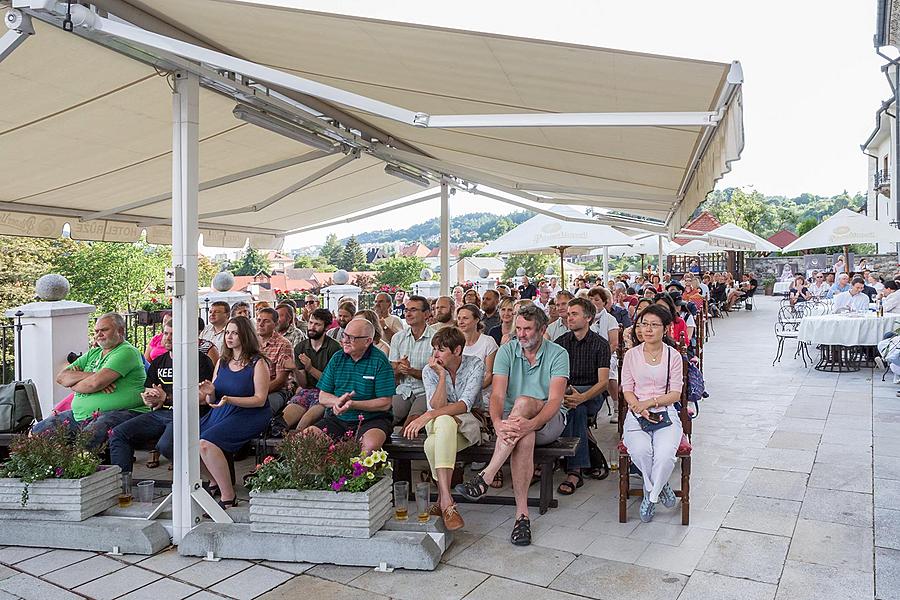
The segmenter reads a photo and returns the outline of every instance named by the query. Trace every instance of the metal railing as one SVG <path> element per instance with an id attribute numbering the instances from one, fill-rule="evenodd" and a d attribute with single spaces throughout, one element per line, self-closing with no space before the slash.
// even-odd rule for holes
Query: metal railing
<path id="1" fill-rule="evenodd" d="M 890 171 L 886 170 L 880 170 L 875 172 L 873 179 L 874 179 L 874 185 L 873 187 L 875 191 L 885 188 L 889 188 L 891 183 L 890 178 Z"/>
<path id="2" fill-rule="evenodd" d="M 15 346 L 21 347 L 22 317 L 25 314 L 21 311 L 17 311 L 14 317 L 9 319 L 9 324 L 0 322 L 0 383 L 8 383 L 16 379 L 21 380 L 22 376 L 21 356 L 15 354 Z"/>

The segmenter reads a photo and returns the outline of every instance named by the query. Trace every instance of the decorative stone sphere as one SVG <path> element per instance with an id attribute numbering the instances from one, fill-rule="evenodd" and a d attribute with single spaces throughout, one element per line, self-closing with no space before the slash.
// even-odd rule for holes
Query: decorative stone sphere
<path id="1" fill-rule="evenodd" d="M 553 266 L 548 266 L 545 270 L 545 275 L 553 275 L 555 272 L 555 270 Z"/>
<path id="2" fill-rule="evenodd" d="M 516 274 L 518 277 L 522 277 L 526 275 L 526 271 L 524 267 L 519 267 L 516 272 Z"/>
<path id="3" fill-rule="evenodd" d="M 57 301 L 65 299 L 70 290 L 70 285 L 68 281 L 64 276 L 57 274 L 47 274 L 38 279 L 35 286 L 36 294 L 42 301 Z"/>
<path id="4" fill-rule="evenodd" d="M 487 279 L 489 276 L 490 272 L 487 268 L 483 268 L 479 270 L 479 277 L 482 279 Z"/>
<path id="5" fill-rule="evenodd" d="M 346 285 L 349 281 L 349 273 L 345 270 L 341 269 L 336 271 L 332 277 L 333 283 L 337 285 Z"/>
<path id="6" fill-rule="evenodd" d="M 211 286 L 217 291 L 224 292 L 231 290 L 235 283 L 234 275 L 229 271 L 221 271 L 214 276 Z"/>
<path id="7" fill-rule="evenodd" d="M 428 268 L 425 268 L 420 271 L 420 277 L 422 281 L 430 281 L 432 278 L 434 274 L 432 270 Z"/>

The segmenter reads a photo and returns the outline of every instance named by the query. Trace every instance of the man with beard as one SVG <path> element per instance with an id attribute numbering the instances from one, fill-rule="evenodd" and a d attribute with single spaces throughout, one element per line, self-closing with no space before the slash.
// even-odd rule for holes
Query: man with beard
<path id="1" fill-rule="evenodd" d="M 455 325 L 455 310 L 456 308 L 454 300 L 448 296 L 441 296 L 436 299 L 434 306 L 434 321 L 430 326 L 432 333 L 434 333 L 445 327 Z"/>
<path id="2" fill-rule="evenodd" d="M 341 344 L 324 334 L 333 319 L 329 310 L 323 309 L 315 309 L 308 318 L 308 339 L 303 340 L 293 347 L 294 355 L 297 359 L 294 377 L 298 384 L 298 388 L 281 415 L 273 420 L 273 435 L 296 427 L 301 431 L 318 421 L 324 414 L 324 408 L 318 404 L 319 396 L 318 382 L 326 366 L 333 355 L 341 350 Z"/>
<path id="3" fill-rule="evenodd" d="M 141 396 L 144 390 L 145 370 L 140 351 L 125 340 L 125 320 L 120 314 L 112 312 L 102 315 L 96 322 L 94 328 L 96 346 L 88 351 L 57 374 L 56 383 L 75 392 L 70 410 L 48 417 L 33 426 L 32 434 L 36 435 L 64 424 L 73 436 L 80 430 L 89 433 L 88 448 L 98 448 L 107 441 L 108 431 L 139 414 L 150 410 L 143 402 Z"/>
<path id="4" fill-rule="evenodd" d="M 345 300 L 339 304 L 337 312 L 337 327 L 333 327 L 327 330 L 326 335 L 337 341 L 339 341 L 348 323 L 352 320 L 356 313 L 357 308 L 355 303 L 351 301 Z"/>
<path id="5" fill-rule="evenodd" d="M 291 344 L 276 331 L 278 319 L 278 314 L 276 310 L 268 307 L 257 310 L 256 321 L 256 330 L 258 338 L 260 354 L 267 358 L 270 377 L 268 395 L 268 401 L 273 415 L 278 415 L 286 403 L 287 399 L 291 397 L 292 387 L 290 376 L 294 368 Z"/>
<path id="6" fill-rule="evenodd" d="M 298 328 L 295 324 L 295 309 L 290 303 L 280 303 L 276 309 L 278 315 L 277 330 L 279 334 L 289 341 L 292 347 L 297 345 L 301 341 L 307 337 L 305 333 Z"/>
<path id="7" fill-rule="evenodd" d="M 167 351 L 153 360 L 147 372 L 146 387 L 141 396 L 144 404 L 151 410 L 115 427 L 109 437 L 109 446 L 111 463 L 119 466 L 124 473 L 132 472 L 134 447 L 156 442 L 155 450 L 171 461 L 174 452 L 172 403 L 173 397 L 173 333 L 172 322 L 164 326 L 162 334 L 162 345 Z M 198 381 L 212 380 L 214 365 L 208 356 L 200 350 L 198 363 L 199 373 Z M 208 410 L 206 403 L 202 401 L 200 415 L 204 415 L 204 409 Z"/>
<path id="8" fill-rule="evenodd" d="M 484 292 L 481 305 L 482 311 L 482 317 L 483 331 L 487 332 L 500 324 L 500 318 L 498 308 L 500 299 L 500 295 L 498 291 L 489 289 Z"/>
<path id="9" fill-rule="evenodd" d="M 510 537 L 512 544 L 524 546 L 532 543 L 528 504 L 528 490 L 535 472 L 533 456 L 534 447 L 554 443 L 564 430 L 567 410 L 563 404 L 570 368 L 566 349 L 544 338 L 549 319 L 544 311 L 533 305 L 521 306 L 515 321 L 516 338 L 501 347 L 496 353 L 493 370 L 493 388 L 490 399 L 490 415 L 497 437 L 494 453 L 488 466 L 470 482 L 456 486 L 456 491 L 474 502 L 486 495 L 489 488 L 488 484 L 510 456 L 517 517 Z"/>

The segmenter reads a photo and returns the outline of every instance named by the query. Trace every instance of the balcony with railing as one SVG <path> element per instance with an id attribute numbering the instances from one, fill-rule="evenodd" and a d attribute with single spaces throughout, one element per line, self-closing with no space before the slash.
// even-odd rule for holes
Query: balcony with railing
<path id="1" fill-rule="evenodd" d="M 886 170 L 878 170 L 874 175 L 873 188 L 876 192 L 886 196 L 890 196 L 890 171 Z"/>

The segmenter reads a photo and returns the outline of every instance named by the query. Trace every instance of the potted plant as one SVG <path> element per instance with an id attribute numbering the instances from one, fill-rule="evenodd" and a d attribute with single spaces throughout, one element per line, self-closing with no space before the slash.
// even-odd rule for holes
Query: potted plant
<path id="1" fill-rule="evenodd" d="M 116 503 L 121 486 L 119 466 L 102 466 L 98 450 L 90 450 L 86 447 L 91 436 L 82 432 L 72 438 L 65 423 L 55 428 L 34 436 L 19 436 L 10 446 L 10 457 L 0 468 L 0 518 L 50 520 L 80 521 L 106 510 Z"/>
<path id="2" fill-rule="evenodd" d="M 138 325 L 147 326 L 162 323 L 162 317 L 165 312 L 172 311 L 171 300 L 164 297 L 163 298 L 151 297 L 151 299 L 142 303 L 139 310 L 135 311 L 135 315 Z"/>
<path id="3" fill-rule="evenodd" d="M 764 288 L 764 292 L 766 296 L 772 296 L 774 292 L 775 277 L 771 275 L 767 275 L 762 281 Z"/>
<path id="4" fill-rule="evenodd" d="M 278 458 L 267 457 L 249 478 L 251 530 L 257 532 L 284 533 L 339 537 L 369 538 L 381 528 L 390 515 L 392 478 L 386 452 L 380 450 L 363 457 L 359 441 L 351 434 L 338 441 L 312 432 L 292 432 L 284 438 Z"/>

